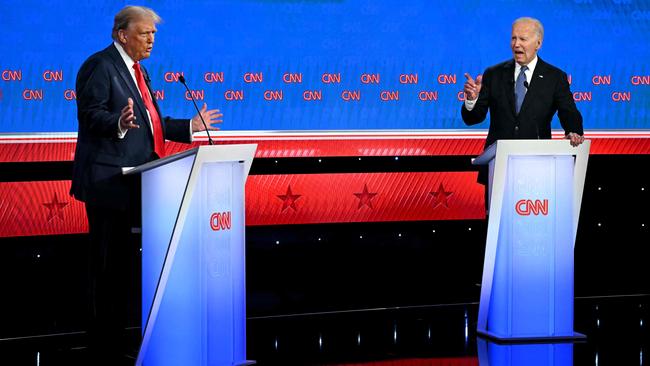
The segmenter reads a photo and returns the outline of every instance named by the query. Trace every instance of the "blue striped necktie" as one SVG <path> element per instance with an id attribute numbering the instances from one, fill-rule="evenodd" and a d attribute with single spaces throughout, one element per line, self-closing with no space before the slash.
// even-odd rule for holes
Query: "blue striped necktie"
<path id="1" fill-rule="evenodd" d="M 527 90 L 526 84 L 526 80 L 525 71 L 529 68 L 526 66 L 522 66 L 516 80 L 515 90 L 516 106 L 516 113 L 519 114 L 520 110 L 522 104 Z"/>

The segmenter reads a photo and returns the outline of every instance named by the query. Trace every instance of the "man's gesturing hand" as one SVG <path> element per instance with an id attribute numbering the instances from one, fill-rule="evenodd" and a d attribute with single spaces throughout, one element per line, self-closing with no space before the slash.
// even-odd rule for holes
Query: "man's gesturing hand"
<path id="1" fill-rule="evenodd" d="M 136 118 L 133 112 L 133 99 L 128 97 L 128 102 L 126 106 L 121 110 L 121 114 L 119 120 L 120 127 L 122 131 L 135 128 L 141 127 L 133 122 L 137 119 Z"/>
<path id="2" fill-rule="evenodd" d="M 476 80 L 473 79 L 469 73 L 465 73 L 464 75 L 467 79 L 464 85 L 464 89 L 465 95 L 467 100 L 476 100 L 480 92 L 482 84 L 482 75 L 477 76 Z"/>

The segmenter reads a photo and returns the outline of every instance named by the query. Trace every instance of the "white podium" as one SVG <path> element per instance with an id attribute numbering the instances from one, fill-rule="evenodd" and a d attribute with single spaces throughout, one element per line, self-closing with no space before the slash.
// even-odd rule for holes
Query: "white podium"
<path id="1" fill-rule="evenodd" d="M 585 338 L 582 334 L 573 331 L 574 278 L 574 247 L 590 145 L 589 140 L 577 147 L 572 147 L 568 140 L 500 140 L 486 149 L 473 163 L 479 165 L 489 164 L 489 218 L 477 330 L 479 334 L 501 341 L 558 341 Z"/>
<path id="2" fill-rule="evenodd" d="M 202 146 L 130 169 L 124 174 L 141 174 L 142 196 L 142 321 L 143 337 L 136 365 L 154 366 L 173 365 L 243 365 L 253 363 L 246 360 L 245 217 L 244 204 L 245 183 L 256 148 L 256 144 L 243 145 Z"/>

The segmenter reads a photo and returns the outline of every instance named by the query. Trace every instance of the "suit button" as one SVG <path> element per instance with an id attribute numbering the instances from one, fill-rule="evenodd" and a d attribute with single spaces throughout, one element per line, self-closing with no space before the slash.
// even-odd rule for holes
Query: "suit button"
<path id="1" fill-rule="evenodd" d="M 515 126 L 514 129 L 515 132 L 518 132 L 519 128 L 519 126 Z"/>

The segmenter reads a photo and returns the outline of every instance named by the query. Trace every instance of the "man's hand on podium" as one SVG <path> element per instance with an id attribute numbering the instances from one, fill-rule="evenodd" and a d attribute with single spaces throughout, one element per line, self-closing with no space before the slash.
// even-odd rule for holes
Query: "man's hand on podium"
<path id="1" fill-rule="evenodd" d="M 582 135 L 578 135 L 577 133 L 571 132 L 567 134 L 565 138 L 570 140 L 570 144 L 575 147 L 583 143 L 584 141 L 584 136 Z"/>

